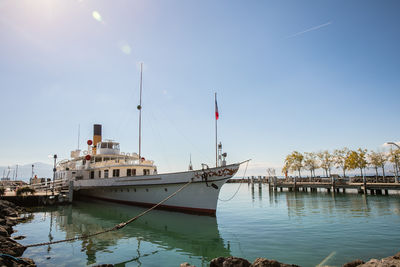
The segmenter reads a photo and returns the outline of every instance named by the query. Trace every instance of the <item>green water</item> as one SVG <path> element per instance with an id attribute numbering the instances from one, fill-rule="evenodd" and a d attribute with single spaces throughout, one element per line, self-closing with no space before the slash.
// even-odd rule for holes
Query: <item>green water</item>
<path id="1" fill-rule="evenodd" d="M 357 258 L 364 259 L 386 257 L 400 251 L 400 195 L 382 196 L 365 196 L 351 193 L 344 194 L 289 192 L 269 192 L 267 186 L 252 188 L 246 184 L 227 184 L 222 187 L 216 217 L 190 215 L 176 212 L 154 211 L 117 232 L 111 232 L 82 241 L 77 241 L 27 249 L 23 256 L 33 258 L 39 266 L 80 266 L 109 263 L 119 266 L 177 266 L 184 261 L 199 266 L 208 266 L 209 261 L 214 257 L 231 255 L 246 258 L 251 261 L 258 257 L 264 257 L 305 266 L 316 266 L 325 260 L 324 265 L 337 266 Z M 136 207 L 104 202 L 78 202 L 73 205 L 34 210 L 31 222 L 17 225 L 15 234 L 28 236 L 19 243 L 28 244 L 63 239 L 103 230 L 132 217 L 145 209 Z M 231 201 L 225 201 L 233 195 L 240 185 L 237 195 Z"/>

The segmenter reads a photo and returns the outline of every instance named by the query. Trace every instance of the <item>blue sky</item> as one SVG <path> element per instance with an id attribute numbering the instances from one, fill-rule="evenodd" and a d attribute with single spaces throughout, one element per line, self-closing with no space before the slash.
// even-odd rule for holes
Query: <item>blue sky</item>
<path id="1" fill-rule="evenodd" d="M 155 160 L 160 172 L 186 170 L 191 153 L 195 167 L 214 161 L 214 92 L 218 93 L 219 119 L 219 134 L 230 163 L 252 158 L 249 174 L 264 175 L 267 167 L 281 168 L 285 156 L 294 150 L 302 152 L 346 147 L 378 150 L 385 141 L 399 141 L 400 127 L 398 117 L 400 94 L 400 1 L 207 1 L 160 0 L 132 1 L 64 1 L 46 0 L 26 1 L 0 0 L 0 128 L 0 165 L 25 164 L 37 161 L 51 163 L 47 155 L 57 153 L 61 159 L 69 156 L 69 151 L 77 147 L 78 124 L 81 128 L 81 149 L 92 134 L 92 123 L 103 124 L 103 137 L 120 141 L 123 152 L 138 151 L 138 130 L 139 62 L 144 62 L 143 121 L 143 156 Z"/>

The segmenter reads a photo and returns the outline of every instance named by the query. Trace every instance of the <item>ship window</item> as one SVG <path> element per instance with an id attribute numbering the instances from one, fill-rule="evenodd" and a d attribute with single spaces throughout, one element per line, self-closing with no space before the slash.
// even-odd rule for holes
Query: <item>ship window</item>
<path id="1" fill-rule="evenodd" d="M 98 171 L 98 178 L 101 178 L 101 171 Z"/>
<path id="2" fill-rule="evenodd" d="M 96 157 L 95 160 L 95 162 L 101 162 L 102 161 L 102 157 Z"/>
<path id="3" fill-rule="evenodd" d="M 136 192 L 136 188 L 134 188 L 134 192 Z"/>
<path id="4" fill-rule="evenodd" d="M 107 147 L 111 149 L 112 149 L 112 143 L 107 143 Z"/>
<path id="5" fill-rule="evenodd" d="M 113 177 L 119 177 L 120 173 L 120 170 L 118 169 L 114 169 L 113 172 Z"/>
<path id="6" fill-rule="evenodd" d="M 132 169 L 132 176 L 136 176 L 136 169 Z"/>
<path id="7" fill-rule="evenodd" d="M 104 178 L 108 178 L 109 176 L 109 171 L 108 170 L 104 170 Z"/>
<path id="8" fill-rule="evenodd" d="M 104 161 L 109 161 L 111 159 L 108 157 L 104 157 Z"/>
<path id="9" fill-rule="evenodd" d="M 90 179 L 94 179 L 94 171 L 91 171 L 90 174 Z"/>
<path id="10" fill-rule="evenodd" d="M 107 148 L 107 143 L 101 143 L 101 148 Z"/>
<path id="11" fill-rule="evenodd" d="M 113 144 L 113 149 L 119 149 L 119 145 L 120 144 L 117 143 Z"/>
<path id="12" fill-rule="evenodd" d="M 146 189 L 146 192 L 150 191 L 148 190 L 150 189 Z"/>
<path id="13" fill-rule="evenodd" d="M 150 170 L 148 169 L 144 169 L 143 171 L 143 175 L 149 175 L 150 174 Z"/>
<path id="14" fill-rule="evenodd" d="M 131 176 L 131 172 L 132 170 L 131 169 L 127 169 L 127 176 Z"/>
<path id="15" fill-rule="evenodd" d="M 168 190 L 167 188 L 164 189 L 166 193 Z"/>

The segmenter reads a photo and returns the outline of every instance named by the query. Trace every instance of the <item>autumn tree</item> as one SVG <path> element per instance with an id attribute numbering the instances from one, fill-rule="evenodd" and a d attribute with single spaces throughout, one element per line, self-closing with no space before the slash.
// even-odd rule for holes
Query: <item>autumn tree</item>
<path id="1" fill-rule="evenodd" d="M 391 150 L 389 154 L 389 161 L 393 164 L 395 172 L 395 181 L 397 184 L 398 180 L 398 176 L 400 161 L 400 149 L 394 149 L 396 150 Z"/>
<path id="2" fill-rule="evenodd" d="M 303 161 L 304 157 L 300 152 L 294 151 L 289 155 L 288 154 L 285 160 L 284 169 L 286 171 L 298 172 L 299 176 L 300 179 L 301 175 L 301 170 L 303 167 Z M 296 183 L 296 177 L 294 182 Z"/>
<path id="3" fill-rule="evenodd" d="M 383 173 L 383 177 L 385 176 L 384 171 L 384 166 L 387 160 L 387 158 L 384 153 L 380 152 L 371 151 L 368 155 L 367 158 L 368 156 L 369 165 L 373 167 L 375 169 L 376 173 L 376 182 L 378 182 L 378 168 L 382 168 Z"/>
<path id="4" fill-rule="evenodd" d="M 334 164 L 337 168 L 341 168 L 343 171 L 343 177 L 346 177 L 346 171 L 348 168 L 347 163 L 346 165 L 346 160 L 350 152 L 348 148 L 344 147 L 346 148 L 340 149 L 338 149 L 334 150 L 333 154 L 333 158 Z"/>
<path id="5" fill-rule="evenodd" d="M 304 156 L 299 152 L 295 151 L 290 155 L 292 159 L 291 170 L 294 171 L 298 171 L 299 177 L 300 179 L 301 175 L 301 170 L 304 166 L 303 165 Z"/>
<path id="6" fill-rule="evenodd" d="M 318 163 L 317 156 L 315 153 L 311 152 L 305 152 L 304 155 L 304 167 L 308 170 L 309 170 L 311 175 L 310 178 L 310 182 L 312 177 L 315 177 L 315 168 L 316 170 L 319 166 Z"/>
<path id="7" fill-rule="evenodd" d="M 330 171 L 334 163 L 334 159 L 332 155 L 333 154 L 330 154 L 328 150 L 327 150 L 317 153 L 320 163 L 320 167 L 325 170 L 326 176 L 327 177 L 329 177 L 330 175 Z M 328 175 L 329 172 L 329 176 Z"/>
<path id="8" fill-rule="evenodd" d="M 349 169 L 360 169 L 361 175 L 362 176 L 364 177 L 363 173 L 363 169 L 364 169 L 367 167 L 368 163 L 366 159 L 367 150 L 359 148 L 357 151 L 350 151 L 349 155 L 346 160 L 346 163 Z"/>

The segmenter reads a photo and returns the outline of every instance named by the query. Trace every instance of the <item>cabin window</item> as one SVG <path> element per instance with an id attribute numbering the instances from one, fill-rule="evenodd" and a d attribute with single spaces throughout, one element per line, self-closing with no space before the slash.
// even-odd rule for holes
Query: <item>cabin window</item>
<path id="1" fill-rule="evenodd" d="M 109 171 L 108 170 L 104 170 L 104 178 L 108 178 L 109 176 Z"/>
<path id="2" fill-rule="evenodd" d="M 104 161 L 109 161 L 111 159 L 108 157 L 104 157 Z"/>
<path id="3" fill-rule="evenodd" d="M 131 176 L 131 172 L 132 170 L 131 169 L 127 169 L 127 176 Z"/>
<path id="4" fill-rule="evenodd" d="M 150 170 L 148 169 L 144 169 L 143 171 L 143 175 L 149 175 L 150 174 Z"/>
<path id="5" fill-rule="evenodd" d="M 101 143 L 101 148 L 107 148 L 107 143 Z"/>
<path id="6" fill-rule="evenodd" d="M 154 174 L 157 174 L 157 169 L 155 167 L 154 172 Z"/>
<path id="7" fill-rule="evenodd" d="M 94 171 L 91 171 L 90 174 L 90 179 L 94 179 Z"/>
<path id="8" fill-rule="evenodd" d="M 102 161 L 102 157 L 96 157 L 95 160 L 95 162 L 101 162 Z"/>
<path id="9" fill-rule="evenodd" d="M 101 178 L 101 171 L 98 171 L 98 178 Z"/>
<path id="10" fill-rule="evenodd" d="M 114 169 L 113 172 L 113 177 L 119 177 L 120 175 L 120 170 L 118 169 Z"/>
<path id="11" fill-rule="evenodd" d="M 132 176 L 136 176 L 136 169 L 132 169 Z"/>

